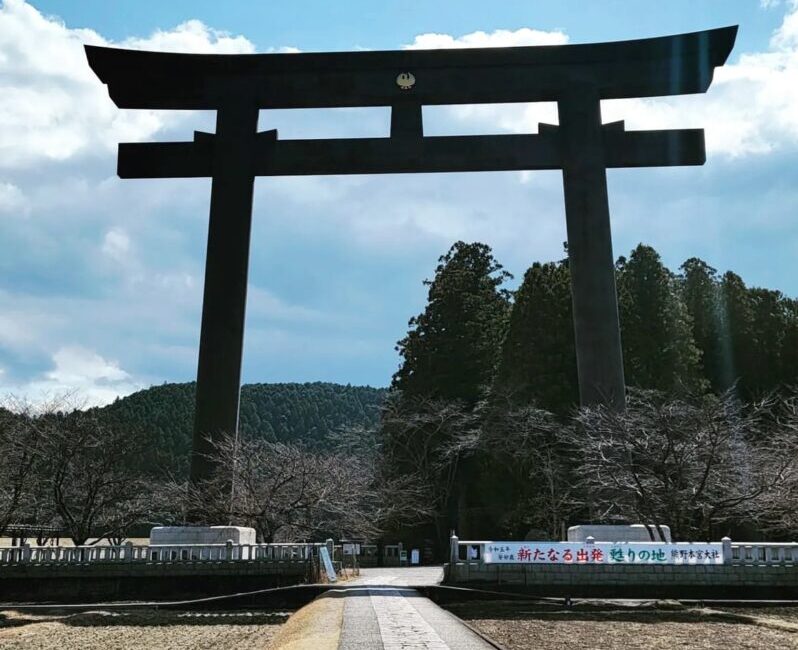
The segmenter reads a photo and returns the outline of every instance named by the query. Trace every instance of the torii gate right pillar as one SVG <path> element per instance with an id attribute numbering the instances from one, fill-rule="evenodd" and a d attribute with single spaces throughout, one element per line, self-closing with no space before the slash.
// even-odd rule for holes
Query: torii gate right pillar
<path id="1" fill-rule="evenodd" d="M 581 405 L 607 404 L 622 411 L 625 407 L 625 386 L 609 213 L 605 153 L 598 91 L 592 84 L 575 85 L 558 101 L 560 142 L 563 160 L 563 175 L 574 328 L 580 398 Z"/>

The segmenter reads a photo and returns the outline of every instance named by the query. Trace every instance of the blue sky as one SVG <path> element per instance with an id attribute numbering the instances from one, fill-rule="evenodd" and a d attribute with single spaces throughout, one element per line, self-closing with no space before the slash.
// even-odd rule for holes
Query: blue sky
<path id="1" fill-rule="evenodd" d="M 194 129 L 213 130 L 212 114 L 117 110 L 84 62 L 82 43 L 172 51 L 217 52 L 309 51 L 592 42 L 652 36 L 740 24 L 737 47 L 706 96 L 603 103 L 604 120 L 625 119 L 629 128 L 706 127 L 709 160 L 703 168 L 614 170 L 609 175 L 615 254 L 625 254 L 640 241 L 655 245 L 671 268 L 696 255 L 722 271 L 732 268 L 749 283 L 798 294 L 798 6 L 795 1 L 758 0 L 498 2 L 248 2 L 7 0 L 0 4 L 0 391 L 37 399 L 73 389 L 94 404 L 157 382 L 192 380 L 195 374 L 210 182 L 206 180 L 121 181 L 114 176 L 117 141 L 189 140 Z M 432 274 L 438 257 L 457 239 L 485 241 L 517 279 L 533 261 L 561 258 L 565 229 L 560 174 L 548 172 L 310 178 L 259 179 L 256 186 L 244 370 L 244 381 L 334 381 L 386 386 L 399 361 L 393 348 L 425 301 L 424 279 Z M 425 109 L 427 134 L 534 132 L 538 121 L 556 122 L 556 112 L 550 104 Z M 281 137 L 388 135 L 388 109 L 262 112 L 262 128 L 278 128 Z"/>

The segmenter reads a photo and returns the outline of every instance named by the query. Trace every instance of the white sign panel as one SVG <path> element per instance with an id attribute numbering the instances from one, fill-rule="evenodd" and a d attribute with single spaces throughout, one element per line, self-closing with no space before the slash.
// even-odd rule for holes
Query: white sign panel
<path id="1" fill-rule="evenodd" d="M 361 551 L 359 543 L 342 543 L 342 550 L 344 555 L 360 555 Z"/>
<path id="2" fill-rule="evenodd" d="M 482 562 L 490 564 L 672 564 L 723 564 L 722 543 L 691 544 L 641 543 L 630 542 L 614 543 L 597 542 L 592 544 L 563 542 L 492 542 L 484 544 Z"/>
<path id="3" fill-rule="evenodd" d="M 325 545 L 320 548 L 320 556 L 323 562 L 328 579 L 331 582 L 337 582 L 337 577 L 329 553 L 328 549 Z"/>

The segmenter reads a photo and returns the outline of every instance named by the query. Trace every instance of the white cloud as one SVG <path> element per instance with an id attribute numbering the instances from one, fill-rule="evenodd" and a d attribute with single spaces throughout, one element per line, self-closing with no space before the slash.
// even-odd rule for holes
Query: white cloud
<path id="1" fill-rule="evenodd" d="M 65 347 L 60 349 L 53 355 L 54 369 L 46 374 L 47 379 L 58 383 L 70 385 L 99 381 L 106 382 L 115 382 L 128 379 L 129 375 L 119 367 L 116 362 L 106 360 L 94 352 L 80 347 Z"/>
<path id="2" fill-rule="evenodd" d="M 68 395 L 75 399 L 80 406 L 91 406 L 102 405 L 112 402 L 117 396 L 124 396 L 143 387 L 136 382 L 114 361 L 109 361 L 93 351 L 78 346 L 66 346 L 57 350 L 52 357 L 53 368 L 39 376 L 26 383 L 0 386 L 4 395 L 12 395 L 26 402 L 41 404 Z"/>
<path id="3" fill-rule="evenodd" d="M 30 212 L 30 204 L 21 189 L 12 183 L 0 182 L 0 215 L 19 216 L 27 216 Z"/>
<path id="4" fill-rule="evenodd" d="M 798 144 L 798 2 L 793 0 L 786 5 L 783 22 L 773 35 L 766 51 L 741 54 L 738 60 L 716 70 L 713 84 L 706 95 L 645 99 L 610 100 L 602 103 L 604 121 L 625 120 L 629 129 L 705 128 L 707 147 L 709 154 L 720 153 L 731 157 L 764 153 Z M 552 105 L 516 105 L 462 106 L 447 108 L 448 112 L 462 123 L 492 124 L 494 130 L 524 133 L 535 133 L 539 122 L 556 122 L 556 107 Z M 567 36 L 559 32 L 538 32 L 534 30 L 518 30 L 514 32 L 472 33 L 457 38 L 444 34 L 422 35 L 416 38 L 411 47 L 445 47 L 537 45 L 547 42 L 567 42 Z"/>
<path id="5" fill-rule="evenodd" d="M 148 38 L 128 38 L 119 45 L 131 49 L 137 49 L 170 52 L 208 53 L 229 54 L 246 54 L 255 52 L 255 47 L 249 40 L 242 36 L 233 36 L 226 32 L 215 30 L 207 26 L 199 20 L 193 19 L 178 25 L 175 29 L 168 31 L 158 30 Z"/>
<path id="6" fill-rule="evenodd" d="M 115 261 L 124 261 L 130 249 L 130 239 L 126 232 L 120 228 L 115 228 L 108 231 L 105 235 L 101 249 L 104 255 Z"/>
<path id="7" fill-rule="evenodd" d="M 515 30 L 498 30 L 488 33 L 481 31 L 474 32 L 458 37 L 440 33 L 428 33 L 417 35 L 411 44 L 402 46 L 406 49 L 476 48 L 489 47 L 529 46 L 550 45 L 561 45 L 568 42 L 568 36 L 560 30 L 546 31 L 525 28 Z"/>
<path id="8" fill-rule="evenodd" d="M 169 31 L 157 31 L 148 38 L 133 38 L 117 43 L 107 40 L 92 30 L 69 28 L 55 18 L 46 17 L 23 0 L 5 0 L 0 8 L 0 168 L 18 169 L 24 166 L 31 166 L 42 160 L 64 160 L 79 154 L 113 151 L 117 142 L 147 139 L 163 127 L 186 119 L 186 112 L 119 111 L 108 97 L 106 88 L 88 67 L 83 48 L 84 44 L 126 47 L 124 48 L 204 53 L 251 53 L 255 46 L 243 36 L 233 36 L 213 30 L 197 20 L 188 21 Z"/>

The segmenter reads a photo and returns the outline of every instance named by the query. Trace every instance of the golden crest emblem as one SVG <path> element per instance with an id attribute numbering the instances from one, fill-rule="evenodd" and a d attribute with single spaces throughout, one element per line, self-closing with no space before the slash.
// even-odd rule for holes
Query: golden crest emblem
<path id="1" fill-rule="evenodd" d="M 409 90 L 416 84 L 416 80 L 413 74 L 408 72 L 405 72 L 398 75 L 396 79 L 397 85 L 403 90 Z"/>

